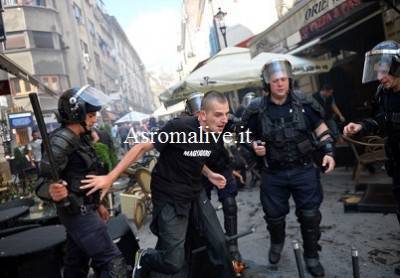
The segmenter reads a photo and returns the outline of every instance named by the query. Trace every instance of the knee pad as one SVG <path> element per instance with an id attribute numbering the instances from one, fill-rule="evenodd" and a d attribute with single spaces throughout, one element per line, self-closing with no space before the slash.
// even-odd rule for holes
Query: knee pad
<path id="1" fill-rule="evenodd" d="M 236 201 L 234 197 L 228 197 L 222 200 L 223 211 L 225 216 L 236 216 L 237 214 L 237 206 Z"/>
<path id="2" fill-rule="evenodd" d="M 303 225 L 309 227 L 319 226 L 322 217 L 320 212 L 319 209 L 312 209 L 308 210 L 297 210 L 296 213 L 297 218 L 298 216 L 298 221 Z"/>

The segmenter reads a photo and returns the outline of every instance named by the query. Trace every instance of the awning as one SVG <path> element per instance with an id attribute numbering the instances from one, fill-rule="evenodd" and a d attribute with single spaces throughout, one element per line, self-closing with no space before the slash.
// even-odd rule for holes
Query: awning
<path id="1" fill-rule="evenodd" d="M 164 105 L 162 105 L 153 112 L 152 116 L 157 117 L 161 117 L 177 113 L 181 112 L 185 110 L 185 101 L 182 101 L 175 104 L 166 108 Z"/>
<path id="2" fill-rule="evenodd" d="M 18 78 L 26 81 L 37 87 L 39 90 L 50 95 L 58 98 L 58 95 L 53 91 L 32 75 L 26 70 L 24 68 L 17 64 L 6 56 L 4 54 L 0 53 L 0 69 L 1 69 L 13 75 Z"/>
<path id="3" fill-rule="evenodd" d="M 368 13 L 372 13 L 380 10 L 378 1 L 371 1 L 368 3 L 362 0 L 337 0 L 333 1 L 311 0 L 299 1 L 287 14 L 274 24 L 251 40 L 248 44 L 253 57 L 262 52 L 288 52 L 294 54 L 300 52 L 296 47 L 310 47 L 307 43 L 314 45 L 319 42 L 312 39 L 329 34 L 335 27 L 340 26 L 343 22 L 352 20 L 356 21 L 359 17 L 367 17 Z"/>
<path id="4" fill-rule="evenodd" d="M 141 122 L 142 120 L 150 118 L 150 115 L 139 112 L 133 111 L 132 111 L 128 113 L 115 122 L 115 124 L 123 123 L 136 122 Z"/>
<path id="5" fill-rule="evenodd" d="M 209 60 L 201 67 L 187 76 L 185 80 L 171 90 L 169 96 L 166 100 L 170 101 L 171 99 L 180 100 L 184 99 L 188 94 L 195 91 L 206 92 L 211 90 L 215 90 L 223 92 L 232 91 L 248 87 L 261 87 L 261 80 L 260 76 L 263 65 L 269 61 L 279 59 L 287 59 L 292 65 L 294 74 L 298 76 L 300 75 L 321 73 L 328 72 L 331 68 L 333 64 L 333 60 L 314 60 L 302 58 L 286 54 L 268 53 L 262 53 L 253 59 L 250 58 L 250 51 L 246 48 L 229 47 L 222 50 Z"/>

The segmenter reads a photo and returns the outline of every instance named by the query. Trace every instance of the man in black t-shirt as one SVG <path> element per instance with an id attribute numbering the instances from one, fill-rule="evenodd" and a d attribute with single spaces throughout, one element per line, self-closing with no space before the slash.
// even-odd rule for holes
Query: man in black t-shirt
<path id="1" fill-rule="evenodd" d="M 88 176 L 89 179 L 81 181 L 86 184 L 83 188 L 91 188 L 88 195 L 102 188 L 102 196 L 104 196 L 112 184 L 122 172 L 146 152 L 154 148 L 160 152 L 160 157 L 153 171 L 151 184 L 153 208 L 153 219 L 151 225 L 151 231 L 159 238 L 155 249 L 138 250 L 133 277 L 147 277 L 150 271 L 155 271 L 167 274 L 173 274 L 179 272 L 185 264 L 185 252 L 184 245 L 191 214 L 197 226 L 201 227 L 201 232 L 207 239 L 209 245 L 207 249 L 211 262 L 215 267 L 216 277 L 233 277 L 233 271 L 223 232 L 215 212 L 206 195 L 201 183 L 201 178 L 204 174 L 211 182 L 219 188 L 223 188 L 227 181 L 222 175 L 212 172 L 205 164 L 216 148 L 218 137 L 222 132 L 228 120 L 229 105 L 227 100 L 222 94 L 215 92 L 207 93 L 202 102 L 202 109 L 197 117 L 185 117 L 171 120 L 152 138 L 151 142 L 141 143 L 134 146 L 114 169 L 106 176 Z"/>

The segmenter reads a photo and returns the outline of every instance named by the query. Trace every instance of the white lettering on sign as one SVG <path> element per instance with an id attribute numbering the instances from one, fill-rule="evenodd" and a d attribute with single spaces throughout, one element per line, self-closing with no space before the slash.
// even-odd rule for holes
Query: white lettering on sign
<path id="1" fill-rule="evenodd" d="M 318 17 L 337 6 L 346 1 L 347 0 L 319 0 L 317 1 L 312 1 L 308 7 L 305 11 L 304 17 L 305 23 L 309 22 Z"/>

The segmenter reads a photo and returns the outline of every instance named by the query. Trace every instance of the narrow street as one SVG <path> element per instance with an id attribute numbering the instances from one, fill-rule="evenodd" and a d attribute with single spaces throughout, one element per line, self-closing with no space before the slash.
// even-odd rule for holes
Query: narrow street
<path id="1" fill-rule="evenodd" d="M 320 243 L 322 246 L 321 261 L 325 268 L 327 277 L 352 277 L 351 247 L 355 247 L 359 252 L 360 267 L 361 277 L 366 278 L 395 277 L 393 273 L 393 265 L 400 262 L 400 236 L 398 230 L 398 224 L 394 214 L 347 212 L 345 214 L 341 197 L 353 192 L 354 188 L 351 178 L 351 169 L 338 168 L 331 174 L 322 176 L 322 182 L 324 190 L 324 201 L 321 211 L 323 216 L 322 223 L 322 235 Z M 272 278 L 289 277 L 298 277 L 291 241 L 296 240 L 301 241 L 299 225 L 294 214 L 294 204 L 291 202 L 291 212 L 287 218 L 287 238 L 281 261 L 277 267 L 270 266 L 267 259 L 269 243 L 267 236 L 266 227 L 261 206 L 259 202 L 259 192 L 257 187 L 240 191 L 237 198 L 239 210 L 239 232 L 247 230 L 253 225 L 256 229 L 255 233 L 240 239 L 239 244 L 242 256 L 249 266 L 244 277 L 268 277 Z M 149 216 L 146 223 L 138 233 L 141 247 L 154 247 L 156 239 L 149 230 Z M 376 175 L 370 176 L 366 172 L 361 179 L 369 182 L 386 183 L 390 181 L 381 170 Z M 214 193 L 213 198 L 214 207 L 218 207 L 217 197 Z M 222 210 L 217 210 L 218 217 L 223 220 Z M 305 277 L 311 277 L 307 273 Z"/>

